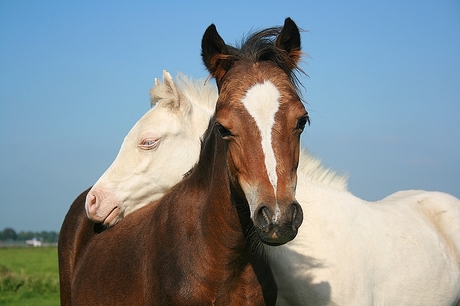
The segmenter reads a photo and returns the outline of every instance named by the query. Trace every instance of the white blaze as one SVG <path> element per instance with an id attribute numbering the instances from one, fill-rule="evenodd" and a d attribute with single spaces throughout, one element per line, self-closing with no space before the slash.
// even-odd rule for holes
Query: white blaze
<path id="1" fill-rule="evenodd" d="M 277 185 L 276 160 L 272 145 L 272 131 L 275 121 L 275 115 L 279 107 L 280 92 L 274 84 L 269 81 L 264 81 L 264 83 L 260 83 L 255 85 L 249 89 L 241 101 L 255 121 L 261 136 L 261 143 L 265 159 L 265 164 L 267 173 L 276 195 Z"/>

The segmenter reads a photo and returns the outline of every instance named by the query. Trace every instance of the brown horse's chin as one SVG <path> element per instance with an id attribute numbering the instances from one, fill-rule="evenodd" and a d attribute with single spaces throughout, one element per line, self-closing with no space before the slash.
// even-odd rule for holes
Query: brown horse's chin
<path id="1" fill-rule="evenodd" d="M 297 233 L 297 230 L 292 230 L 292 228 L 282 229 L 284 228 L 276 227 L 272 228 L 271 230 L 267 232 L 261 230 L 256 227 L 257 232 L 261 241 L 265 244 L 272 246 L 277 246 L 282 245 L 292 240 L 296 237 Z"/>

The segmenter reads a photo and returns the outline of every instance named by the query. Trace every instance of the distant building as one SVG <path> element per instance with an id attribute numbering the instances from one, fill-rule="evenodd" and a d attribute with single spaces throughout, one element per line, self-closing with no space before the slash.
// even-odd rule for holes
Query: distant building
<path id="1" fill-rule="evenodd" d="M 41 247 L 42 246 L 42 242 L 36 238 L 35 237 L 31 240 L 27 240 L 25 241 L 26 245 L 31 246 L 37 247 Z"/>

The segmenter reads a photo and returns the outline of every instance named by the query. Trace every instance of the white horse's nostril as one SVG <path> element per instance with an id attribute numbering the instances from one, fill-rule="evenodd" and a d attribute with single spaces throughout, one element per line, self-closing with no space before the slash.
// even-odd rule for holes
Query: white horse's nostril
<path id="1" fill-rule="evenodd" d="M 94 214 L 98 208 L 98 207 L 100 203 L 99 198 L 96 193 L 97 192 L 91 191 L 90 192 L 87 196 L 86 203 L 86 208 L 88 215 L 88 216 Z"/>
<path id="2" fill-rule="evenodd" d="M 91 205 L 95 205 L 97 202 L 97 197 L 93 194 L 92 194 L 90 199 L 90 203 Z"/>

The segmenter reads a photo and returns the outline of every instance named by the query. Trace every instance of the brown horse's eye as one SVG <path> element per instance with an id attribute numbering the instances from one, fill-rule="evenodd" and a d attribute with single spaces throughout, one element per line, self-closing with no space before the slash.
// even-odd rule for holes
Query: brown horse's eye
<path id="1" fill-rule="evenodd" d="M 305 115 L 298 119 L 297 125 L 296 128 L 297 129 L 301 131 L 303 131 L 307 123 L 310 125 L 310 119 L 308 115 L 309 114 L 305 114 Z"/>
<path id="2" fill-rule="evenodd" d="M 226 138 L 232 136 L 232 133 L 226 128 L 219 123 L 216 123 L 216 127 L 222 138 Z"/>

